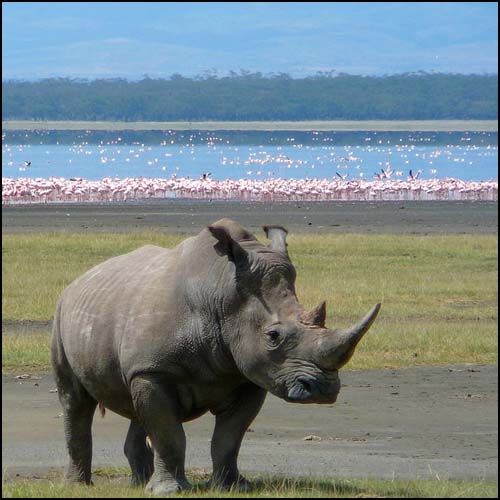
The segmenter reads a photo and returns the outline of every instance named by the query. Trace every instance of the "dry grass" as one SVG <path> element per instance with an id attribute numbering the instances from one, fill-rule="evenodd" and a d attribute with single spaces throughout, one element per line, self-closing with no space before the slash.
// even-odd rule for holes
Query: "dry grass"
<path id="1" fill-rule="evenodd" d="M 361 318 L 379 300 L 383 305 L 378 318 L 348 367 L 354 369 L 411 366 L 424 364 L 475 363 L 498 363 L 498 357 L 498 237 L 493 235 L 404 236 L 398 235 L 290 235 L 289 251 L 297 270 L 297 293 L 304 306 L 312 307 L 327 299 L 327 325 L 344 327 Z M 4 320 L 51 320 L 58 296 L 67 284 L 95 264 L 148 243 L 172 247 L 183 237 L 153 233 L 131 234 L 51 234 L 5 235 L 3 242 L 2 308 Z M 12 335 L 4 335 L 4 367 L 27 366 L 48 366 L 47 336 L 35 335 L 20 339 Z"/>
<path id="2" fill-rule="evenodd" d="M 285 478 L 269 476 L 264 478 L 253 478 L 256 488 L 249 493 L 227 492 L 205 488 L 205 483 L 208 475 L 196 472 L 187 473 L 194 489 L 174 496 L 182 498 L 376 498 L 384 497 L 393 498 L 493 498 L 498 497 L 498 484 L 493 482 L 477 481 L 426 480 L 414 481 L 366 479 L 296 478 Z M 56 498 L 150 498 L 142 488 L 132 488 L 127 485 L 128 479 L 125 470 L 113 468 L 95 470 L 94 475 L 95 487 L 73 485 L 69 486 L 64 484 L 60 478 L 3 482 L 3 496 L 9 498 L 19 497 Z"/>

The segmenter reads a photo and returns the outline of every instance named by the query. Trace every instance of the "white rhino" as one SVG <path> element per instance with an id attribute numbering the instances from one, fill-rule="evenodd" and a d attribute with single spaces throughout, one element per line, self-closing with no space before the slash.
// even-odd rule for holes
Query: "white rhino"
<path id="1" fill-rule="evenodd" d="M 239 224 L 223 218 L 172 249 L 149 245 L 96 266 L 67 287 L 60 298 L 55 314 L 51 352 L 60 401 L 63 407 L 66 438 L 70 458 L 67 480 L 90 483 L 92 450 L 91 424 L 97 403 L 131 420 L 124 451 L 132 468 L 132 484 L 147 484 L 145 489 L 156 494 L 171 493 L 189 487 L 184 468 L 186 442 L 182 424 L 209 411 L 215 415 L 216 421 L 211 446 L 213 465 L 211 484 L 222 487 L 247 487 L 248 483 L 238 472 L 237 457 L 244 434 L 262 406 L 268 391 L 291 403 L 334 403 L 340 388 L 338 370 L 349 360 L 357 344 L 377 316 L 380 304 L 376 305 L 360 323 L 346 331 L 325 328 L 325 302 L 307 313 L 300 305 L 295 292 L 295 271 L 287 252 L 286 229 L 278 226 L 263 226 L 271 244 L 265 246 Z"/>

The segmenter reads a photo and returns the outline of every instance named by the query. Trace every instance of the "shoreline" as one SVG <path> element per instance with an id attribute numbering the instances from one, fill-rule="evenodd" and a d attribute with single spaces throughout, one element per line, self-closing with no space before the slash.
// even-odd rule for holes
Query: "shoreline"
<path id="1" fill-rule="evenodd" d="M 352 121 L 347 120 L 295 121 L 224 121 L 207 121 L 197 122 L 191 121 L 157 122 L 79 121 L 53 121 L 7 120 L 2 122 L 2 130 L 105 130 L 112 131 L 135 130 L 168 130 L 247 131 L 340 131 L 363 132 L 370 131 L 391 132 L 389 131 L 410 132 L 498 132 L 498 120 L 374 120 Z"/>

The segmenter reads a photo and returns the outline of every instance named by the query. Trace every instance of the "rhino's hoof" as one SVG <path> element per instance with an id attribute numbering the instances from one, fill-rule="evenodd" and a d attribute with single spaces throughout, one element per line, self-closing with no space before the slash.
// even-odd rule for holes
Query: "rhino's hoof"
<path id="1" fill-rule="evenodd" d="M 66 475 L 64 479 L 64 482 L 69 485 L 76 484 L 84 484 L 90 486 L 94 486 L 94 484 L 92 480 L 87 478 L 82 478 L 81 476 L 77 475 Z"/>
<path id="2" fill-rule="evenodd" d="M 146 485 L 151 477 L 152 477 L 154 471 L 151 467 L 151 470 L 147 470 L 141 473 L 133 472 L 130 482 L 131 486 L 134 487 L 141 487 Z"/>
<path id="3" fill-rule="evenodd" d="M 222 481 L 219 478 L 218 480 L 210 479 L 207 484 L 208 488 L 220 489 L 228 491 L 241 492 L 249 492 L 254 489 L 254 484 L 246 479 L 242 476 L 239 476 L 237 479 L 233 480 L 226 479 Z"/>
<path id="4" fill-rule="evenodd" d="M 148 483 L 145 489 L 146 492 L 153 495 L 165 495 L 174 494 L 190 488 L 190 484 L 186 481 L 164 480 L 153 480 Z"/>
<path id="5" fill-rule="evenodd" d="M 238 481 L 235 483 L 233 483 L 232 487 L 233 491 L 242 492 L 249 492 L 253 490 L 255 486 L 253 482 L 249 481 L 243 477 L 240 477 Z"/>

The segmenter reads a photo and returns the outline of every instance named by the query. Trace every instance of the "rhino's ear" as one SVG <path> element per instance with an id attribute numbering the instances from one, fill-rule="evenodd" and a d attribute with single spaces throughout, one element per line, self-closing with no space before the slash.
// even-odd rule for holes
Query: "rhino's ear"
<path id="1" fill-rule="evenodd" d="M 282 253 L 287 256 L 288 256 L 286 239 L 288 232 L 284 227 L 276 225 L 264 225 L 263 228 L 267 238 L 271 240 L 269 247 L 273 250 Z"/>
<path id="2" fill-rule="evenodd" d="M 245 250 L 240 246 L 238 242 L 233 239 L 229 233 L 224 227 L 220 226 L 209 225 L 207 228 L 211 233 L 219 242 L 215 245 L 216 252 L 220 255 L 227 255 L 231 261 L 235 261 L 247 255 L 246 254 Z"/>

